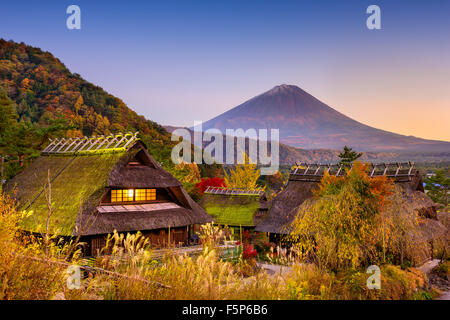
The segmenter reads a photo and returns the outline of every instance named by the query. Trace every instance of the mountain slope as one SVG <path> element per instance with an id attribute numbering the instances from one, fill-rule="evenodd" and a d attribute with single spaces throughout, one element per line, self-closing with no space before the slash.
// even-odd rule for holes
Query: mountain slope
<path id="1" fill-rule="evenodd" d="M 433 152 L 450 151 L 450 142 L 429 140 L 397 134 L 367 126 L 340 113 L 296 86 L 288 85 L 281 85 L 255 97 L 232 109 L 204 123 L 202 129 L 216 128 L 225 133 L 225 129 L 250 128 L 278 128 L 280 132 L 280 138 L 281 142 L 291 146 L 310 149 L 341 149 L 346 144 L 360 151 L 386 151 Z"/>
<path id="2" fill-rule="evenodd" d="M 64 119 L 71 128 L 64 133 L 65 136 L 97 135 L 139 130 L 142 139 L 158 161 L 163 161 L 170 157 L 172 143 L 169 134 L 162 126 L 139 115 L 128 107 L 123 101 L 82 78 L 76 73 L 72 74 L 59 59 L 55 58 L 51 53 L 45 52 L 38 48 L 0 39 L 0 86 L 6 90 L 8 95 L 15 103 L 19 122 L 38 124 L 42 127 L 48 126 L 54 119 Z"/>

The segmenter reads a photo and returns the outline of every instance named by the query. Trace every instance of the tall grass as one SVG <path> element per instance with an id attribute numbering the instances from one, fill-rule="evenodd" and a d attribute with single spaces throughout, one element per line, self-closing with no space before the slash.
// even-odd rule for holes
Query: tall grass
<path id="1" fill-rule="evenodd" d="M 426 286 L 425 277 L 416 269 L 404 270 L 394 266 L 382 266 L 382 290 L 368 290 L 366 286 L 367 275 L 364 271 L 352 270 L 336 274 L 327 272 L 313 265 L 292 261 L 290 271 L 283 274 L 271 275 L 251 264 L 252 272 L 248 272 L 249 264 L 244 258 L 226 262 L 222 257 L 218 245 L 227 233 L 209 226 L 205 227 L 201 237 L 205 246 L 198 256 L 176 255 L 169 251 L 162 260 L 157 261 L 153 259 L 152 251 L 142 234 L 123 235 L 116 232 L 108 238 L 107 245 L 101 254 L 89 262 L 90 267 L 84 267 L 85 275 L 79 289 L 69 289 L 67 285 L 67 267 L 73 264 L 84 265 L 88 263 L 82 260 L 77 250 L 72 255 L 73 244 L 60 243 L 56 237 L 50 237 L 47 242 L 34 237 L 23 237 L 19 230 L 22 215 L 16 212 L 14 200 L 4 195 L 0 195 L 0 299 L 406 299 L 421 298 L 420 291 Z"/>

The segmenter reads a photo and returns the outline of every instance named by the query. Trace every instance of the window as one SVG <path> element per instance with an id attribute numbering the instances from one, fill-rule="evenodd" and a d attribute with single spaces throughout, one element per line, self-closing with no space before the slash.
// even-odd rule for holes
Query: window
<path id="1" fill-rule="evenodd" d="M 122 202 L 122 190 L 111 190 L 111 202 Z"/>
<path id="2" fill-rule="evenodd" d="M 156 200 L 156 189 L 125 189 L 123 190 L 119 189 L 111 190 L 111 202 L 121 202 L 144 201 L 149 201 Z"/>
<path id="3" fill-rule="evenodd" d="M 156 189 L 136 189 L 136 201 L 145 201 L 156 200 Z"/>
<path id="4" fill-rule="evenodd" d="M 124 202 L 129 201 L 133 201 L 134 199 L 134 190 L 132 189 L 126 189 L 128 190 L 123 190 L 123 200 Z"/>
<path id="5" fill-rule="evenodd" d="M 136 201 L 145 201 L 146 199 L 146 189 L 136 189 Z"/>

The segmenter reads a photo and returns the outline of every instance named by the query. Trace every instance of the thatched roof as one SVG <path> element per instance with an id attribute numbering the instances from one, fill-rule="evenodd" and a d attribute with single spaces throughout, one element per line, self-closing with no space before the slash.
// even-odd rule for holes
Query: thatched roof
<path id="1" fill-rule="evenodd" d="M 301 175 L 291 174 L 285 189 L 276 196 L 272 202 L 271 208 L 265 219 L 261 223 L 256 226 L 255 230 L 261 232 L 267 232 L 281 234 L 289 234 L 289 226 L 294 220 L 300 206 L 305 200 L 313 197 L 313 190 L 318 187 L 320 179 L 313 176 L 304 177 Z M 408 176 L 408 178 L 394 179 L 395 183 L 403 189 L 408 197 L 411 204 L 425 216 L 432 217 L 436 212 L 436 206 L 433 202 L 423 191 L 422 179 L 418 170 L 412 170 Z"/>
<path id="2" fill-rule="evenodd" d="M 265 219 L 255 227 L 255 231 L 285 234 L 288 234 L 285 227 L 293 221 L 297 213 L 299 206 L 307 199 L 313 197 L 312 190 L 317 187 L 318 183 L 316 182 L 311 182 L 289 181 L 285 189 L 278 194 L 272 201 L 271 207 Z"/>
<path id="3" fill-rule="evenodd" d="M 126 150 L 115 150 L 111 152 L 98 152 L 79 154 L 73 153 L 67 154 L 46 153 L 32 162 L 27 168 L 8 182 L 5 189 L 10 192 L 17 187 L 16 196 L 22 210 L 26 210 L 32 213 L 24 219 L 23 228 L 28 231 L 36 232 L 41 231 L 45 224 L 48 212 L 47 197 L 50 189 L 46 185 L 49 172 L 51 183 L 52 212 L 49 225 L 57 227 L 53 232 L 62 235 L 75 235 L 80 233 L 84 235 L 113 232 L 113 230 L 124 231 L 150 230 L 156 228 L 206 223 L 213 220 L 209 215 L 192 200 L 182 187 L 181 183 L 161 167 L 148 153 L 143 143 L 139 141 L 134 141 Z M 165 188 L 179 207 L 175 209 L 163 209 L 158 211 L 133 213 L 128 212 L 117 214 L 113 217 L 111 213 L 98 212 L 97 208 L 100 204 L 101 200 L 110 188 Z M 128 165 L 132 161 L 137 161 L 144 165 L 134 166 Z"/>
<path id="4" fill-rule="evenodd" d="M 130 151 L 126 153 L 117 165 L 113 167 L 109 175 L 108 186 L 118 188 L 143 188 L 166 187 L 181 186 L 182 184 L 168 172 L 166 171 L 153 159 L 145 148 L 133 147 Z M 127 166 L 125 165 L 135 158 L 146 165 L 144 166 Z"/>
<path id="5" fill-rule="evenodd" d="M 115 229 L 121 232 L 130 232 L 138 230 L 149 230 L 172 227 L 171 228 L 191 225 L 197 223 L 198 219 L 192 213 L 189 209 L 178 206 L 174 208 L 159 210 L 155 210 L 128 211 L 106 212 L 99 214 L 95 222 L 84 235 L 106 234 Z"/>
<path id="6" fill-rule="evenodd" d="M 235 194 L 217 193 L 205 193 L 199 203 L 204 208 L 206 212 L 214 218 L 215 223 L 230 226 L 237 226 L 252 227 L 262 220 L 266 214 L 269 205 L 265 197 L 259 193 L 252 194 L 243 192 L 239 193 L 235 191 Z"/>

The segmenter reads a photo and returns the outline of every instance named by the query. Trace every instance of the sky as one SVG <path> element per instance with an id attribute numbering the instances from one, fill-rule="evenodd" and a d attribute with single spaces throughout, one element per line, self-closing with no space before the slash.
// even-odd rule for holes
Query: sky
<path id="1" fill-rule="evenodd" d="M 284 84 L 296 85 L 340 112 L 365 124 L 398 133 L 426 138 L 450 141 L 450 0 L 387 0 L 303 1 L 221 0 L 101 1 L 60 0 L 50 1 L 21 1 L 3 2 L 0 7 L 0 37 L 38 47 L 55 55 L 73 72 L 120 98 L 132 109 L 150 119 L 164 125 L 193 126 L 194 121 L 206 121 L 277 85 Z M 69 30 L 66 26 L 67 6 L 77 4 L 81 10 L 81 30 Z M 366 26 L 367 6 L 377 4 L 381 10 L 381 30 L 369 30 Z"/>

